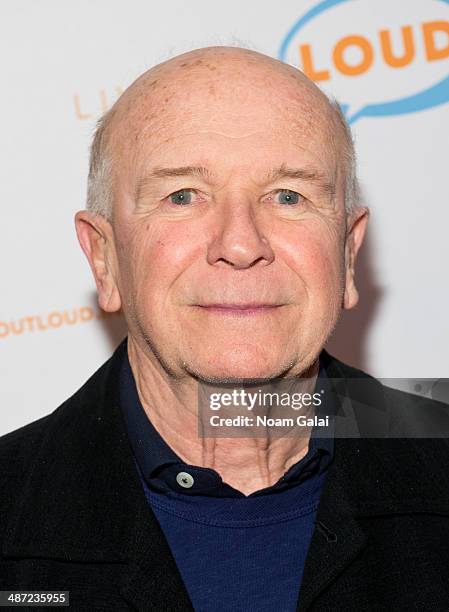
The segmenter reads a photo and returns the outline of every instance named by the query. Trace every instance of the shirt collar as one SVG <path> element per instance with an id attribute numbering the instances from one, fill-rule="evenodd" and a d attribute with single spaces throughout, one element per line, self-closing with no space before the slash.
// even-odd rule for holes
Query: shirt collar
<path id="1" fill-rule="evenodd" d="M 127 350 L 125 350 L 120 372 L 120 401 L 127 425 L 128 435 L 139 472 L 149 487 L 159 491 L 173 491 L 190 495 L 206 495 L 218 497 L 244 497 L 243 493 L 226 484 L 215 470 L 208 468 L 186 464 L 162 438 L 146 414 L 140 401 L 128 356 Z M 251 496 L 274 493 L 296 485 L 315 474 L 322 473 L 333 459 L 334 441 L 331 428 L 325 428 L 326 435 L 321 435 L 321 429 L 315 425 L 312 430 L 308 453 L 289 469 L 275 485 L 254 492 Z M 316 391 L 323 391 L 327 399 L 316 411 L 316 415 L 335 414 L 335 401 L 329 379 L 321 359 L 316 386 Z M 176 478 L 180 472 L 186 472 L 193 477 L 194 485 L 190 488 L 181 487 Z"/>

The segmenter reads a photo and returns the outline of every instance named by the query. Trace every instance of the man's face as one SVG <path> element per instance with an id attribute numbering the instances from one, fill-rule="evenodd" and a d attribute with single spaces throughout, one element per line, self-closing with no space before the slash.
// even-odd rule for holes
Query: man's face
<path id="1" fill-rule="evenodd" d="M 345 287 L 345 230 L 343 179 L 336 148 L 330 138 L 330 112 L 318 95 L 283 75 L 270 74 L 265 67 L 253 66 L 248 75 L 242 62 L 231 69 L 215 65 L 213 59 L 187 66 L 154 84 L 151 97 L 140 96 L 132 117 L 120 126 L 117 142 L 121 143 L 120 169 L 115 186 L 114 251 L 115 278 L 131 336 L 141 349 L 156 357 L 174 376 L 196 375 L 203 379 L 263 378 L 302 372 L 313 363 L 339 318 Z"/>

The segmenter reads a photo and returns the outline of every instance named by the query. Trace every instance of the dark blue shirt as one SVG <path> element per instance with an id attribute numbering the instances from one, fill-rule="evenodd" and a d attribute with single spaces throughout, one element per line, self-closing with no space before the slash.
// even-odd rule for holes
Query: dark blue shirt
<path id="1" fill-rule="evenodd" d="M 278 610 L 284 612 L 296 610 L 303 570 L 314 526 L 320 494 L 325 480 L 327 468 L 333 457 L 333 437 L 318 437 L 318 429 L 313 429 L 307 454 L 287 471 L 274 485 L 257 491 L 247 496 L 223 481 L 215 470 L 187 464 L 180 459 L 159 434 L 147 416 L 140 402 L 130 364 L 126 352 L 121 372 L 121 402 L 137 467 L 147 499 L 163 530 L 194 607 L 199 612 L 219 612 L 240 610 L 260 612 Z M 321 366 L 315 390 L 325 389 L 326 399 L 324 413 L 333 415 L 332 390 L 324 370 Z M 175 478 L 183 471 L 192 477 L 194 483 L 188 488 L 181 486 Z"/>

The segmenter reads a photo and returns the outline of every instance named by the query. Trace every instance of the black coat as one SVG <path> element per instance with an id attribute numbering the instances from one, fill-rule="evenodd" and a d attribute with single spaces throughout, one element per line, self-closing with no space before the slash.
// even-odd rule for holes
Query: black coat
<path id="1" fill-rule="evenodd" d="M 69 590 L 71 612 L 122 611 L 185 611 L 193 609 L 186 590 L 163 533 L 146 500 L 135 468 L 118 399 L 118 375 L 121 357 L 127 345 L 123 342 L 110 359 L 70 398 L 51 414 L 0 438 L 0 590 Z M 335 439 L 335 459 L 331 465 L 319 505 L 317 521 L 305 567 L 298 610 L 356 612 L 386 610 L 436 612 L 449 610 L 449 445 L 447 439 Z M 378 381 L 324 353 L 330 377 L 363 381 L 371 389 L 347 386 L 355 407 L 371 408 L 373 422 L 370 426 L 382 431 L 397 406 L 414 409 L 418 402 L 432 412 L 438 403 L 381 387 Z"/>

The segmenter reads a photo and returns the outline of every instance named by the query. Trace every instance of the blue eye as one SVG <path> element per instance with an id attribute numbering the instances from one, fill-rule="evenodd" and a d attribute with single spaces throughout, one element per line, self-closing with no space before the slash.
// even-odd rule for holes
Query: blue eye
<path id="1" fill-rule="evenodd" d="M 276 194 L 279 196 L 279 200 L 278 200 L 280 204 L 286 204 L 288 205 L 297 204 L 302 196 L 298 193 L 294 191 L 288 190 L 281 190 Z"/>
<path id="2" fill-rule="evenodd" d="M 173 193 L 169 197 L 172 203 L 179 205 L 183 205 L 191 203 L 192 198 L 192 194 L 191 190 L 186 189 L 182 189 Z"/>

